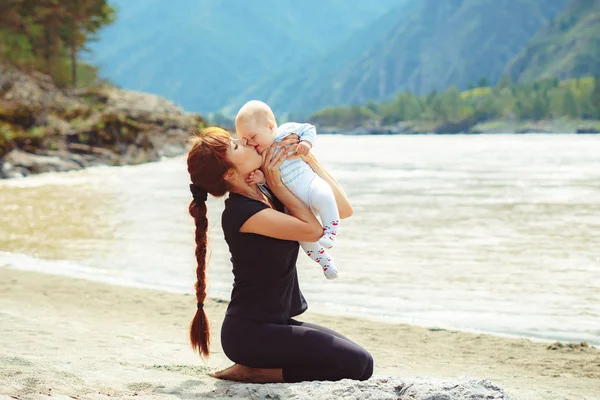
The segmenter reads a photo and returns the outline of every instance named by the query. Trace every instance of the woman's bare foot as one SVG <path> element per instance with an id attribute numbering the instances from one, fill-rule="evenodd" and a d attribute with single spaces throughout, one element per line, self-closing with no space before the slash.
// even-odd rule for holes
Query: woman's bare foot
<path id="1" fill-rule="evenodd" d="M 280 368 L 268 369 L 247 367 L 239 364 L 234 364 L 234 365 L 226 369 L 209 374 L 212 377 L 218 379 L 250 383 L 282 383 L 283 381 L 282 369 Z"/>

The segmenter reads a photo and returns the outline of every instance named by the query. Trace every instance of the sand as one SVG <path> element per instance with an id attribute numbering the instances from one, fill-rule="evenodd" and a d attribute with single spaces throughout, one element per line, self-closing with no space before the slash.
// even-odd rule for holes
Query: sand
<path id="1" fill-rule="evenodd" d="M 205 363 L 191 351 L 188 342 L 188 324 L 195 310 L 195 297 L 152 290 L 116 286 L 58 276 L 16 270 L 0 267 L 0 398 L 116 398 L 174 399 L 179 398 L 315 398 L 319 397 L 380 398 L 426 398 L 411 394 L 401 395 L 398 388 L 439 384 L 450 388 L 467 381 L 497 394 L 486 394 L 490 398 L 505 398 L 496 388 L 502 388 L 510 399 L 600 399 L 600 351 L 592 347 L 570 346 L 552 346 L 548 343 L 400 324 L 392 324 L 319 314 L 313 309 L 300 319 L 333 327 L 367 348 L 375 357 L 375 377 L 364 383 L 349 382 L 284 385 L 242 385 L 214 380 L 206 372 L 231 365 L 221 350 L 218 334 L 227 303 L 215 300 L 208 301 L 206 306 L 214 331 L 211 358 Z M 451 394 L 443 398 L 461 398 Z"/>

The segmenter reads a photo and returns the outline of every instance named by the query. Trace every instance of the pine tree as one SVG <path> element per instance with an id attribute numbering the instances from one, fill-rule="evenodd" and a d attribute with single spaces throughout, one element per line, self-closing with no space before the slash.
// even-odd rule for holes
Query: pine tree
<path id="1" fill-rule="evenodd" d="M 71 63 L 72 85 L 77 86 L 77 59 L 80 51 L 85 49 L 83 45 L 91 39 L 95 39 L 96 34 L 100 28 L 114 21 L 114 10 L 108 4 L 106 0 L 62 0 L 66 11 L 66 15 L 63 33 L 63 41 L 68 44 Z"/>
<path id="2" fill-rule="evenodd" d="M 77 84 L 77 59 L 80 52 L 85 49 L 85 45 L 89 40 L 94 39 L 96 34 L 101 27 L 113 22 L 115 18 L 115 10 L 109 5 L 107 0 L 2 0 L 2 12 L 0 12 L 0 59 L 5 62 L 25 67 L 33 67 L 49 74 L 55 78 L 65 75 L 69 68 L 71 72 L 71 80 L 73 84 Z M 68 69 L 66 60 L 70 60 L 70 65 Z"/>

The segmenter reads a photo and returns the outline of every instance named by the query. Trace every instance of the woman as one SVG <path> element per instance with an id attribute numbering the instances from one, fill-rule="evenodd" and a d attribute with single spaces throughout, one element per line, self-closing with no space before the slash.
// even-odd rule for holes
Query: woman
<path id="1" fill-rule="evenodd" d="M 205 356 L 209 354 L 209 328 L 203 305 L 206 295 L 206 260 L 207 230 L 206 203 L 207 193 L 219 197 L 229 192 L 222 216 L 223 231 L 230 250 L 234 276 L 234 287 L 221 332 L 221 341 L 224 352 L 236 365 L 211 375 L 216 378 L 257 383 L 297 382 L 311 380 L 369 379 L 373 371 L 373 359 L 367 351 L 338 333 L 326 328 L 292 319 L 307 310 L 307 304 L 299 289 L 296 265 L 300 241 L 317 241 L 322 235 L 322 227 L 312 212 L 282 184 L 278 168 L 297 143 L 297 137 L 291 136 L 283 142 L 291 147 L 273 157 L 274 147 L 264 151 L 262 157 L 242 140 L 233 140 L 226 131 L 218 128 L 209 128 L 194 138 L 188 157 L 188 169 L 192 183 L 190 187 L 194 198 L 189 207 L 190 214 L 195 219 L 196 231 L 197 282 L 196 291 L 198 309 L 191 326 L 190 337 L 193 347 Z M 353 209 L 340 186 L 310 154 L 306 160 L 316 172 L 333 187 L 341 218 L 350 216 Z M 275 199 L 268 198 L 255 186 L 250 186 L 246 181 L 250 173 L 261 166 Z M 288 214 L 283 212 L 283 207 L 287 208 Z"/>

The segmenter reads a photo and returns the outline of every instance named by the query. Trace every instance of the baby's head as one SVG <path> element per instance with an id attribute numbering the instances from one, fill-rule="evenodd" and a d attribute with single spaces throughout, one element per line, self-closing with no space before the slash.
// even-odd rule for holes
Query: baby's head
<path id="1" fill-rule="evenodd" d="M 274 114 L 268 105 L 260 101 L 252 100 L 243 105 L 236 116 L 235 122 L 237 134 L 243 139 L 247 140 L 248 145 L 254 146 L 260 154 L 273 143 L 276 133 L 277 126 Z"/>

